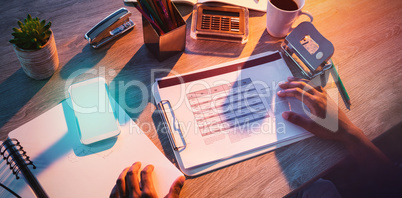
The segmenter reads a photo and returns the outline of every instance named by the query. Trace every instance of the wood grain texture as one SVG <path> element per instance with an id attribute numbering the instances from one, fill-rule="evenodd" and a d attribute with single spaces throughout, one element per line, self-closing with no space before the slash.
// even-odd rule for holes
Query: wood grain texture
<path id="1" fill-rule="evenodd" d="M 0 9 L 0 55 L 1 59 L 0 72 L 0 138 L 4 139 L 9 132 L 45 112 L 68 97 L 67 89 L 70 84 L 102 74 L 111 83 L 110 89 L 114 97 L 167 157 L 174 163 L 174 157 L 159 117 L 152 102 L 151 85 L 155 76 L 159 77 L 192 71 L 228 61 L 267 51 L 278 50 L 282 39 L 271 38 L 265 30 L 265 13 L 250 11 L 250 35 L 248 43 L 244 45 L 207 41 L 197 41 L 190 38 L 191 6 L 177 6 L 187 22 L 186 51 L 163 62 L 158 62 L 143 44 L 141 15 L 132 7 L 126 7 L 133 13 L 132 20 L 138 25 L 124 36 L 97 50 L 91 48 L 83 37 L 90 28 L 106 16 L 124 5 L 121 1 L 99 0 L 95 2 L 87 0 L 55 1 L 36 0 L 38 1 L 4 1 Z M 335 45 L 334 61 L 339 67 L 339 72 L 351 98 L 352 110 L 346 112 L 350 119 L 360 127 L 370 139 L 375 138 L 402 120 L 402 72 L 401 68 L 402 50 L 402 19 L 402 1 L 374 0 L 329 0 L 317 1 L 309 0 L 304 7 L 314 15 L 314 26 Z M 277 150 L 198 177 L 187 179 L 181 193 L 181 197 L 281 197 L 313 178 L 343 159 L 346 151 L 339 144 L 314 137 Z M 8 42 L 11 37 L 12 27 L 17 26 L 17 20 L 25 18 L 28 13 L 51 21 L 60 60 L 60 67 L 50 79 L 41 81 L 32 80 L 23 73 L 12 47 Z M 338 101 L 342 109 L 346 110 L 339 96 Z M 144 85 L 145 89 L 139 89 L 137 85 Z"/>

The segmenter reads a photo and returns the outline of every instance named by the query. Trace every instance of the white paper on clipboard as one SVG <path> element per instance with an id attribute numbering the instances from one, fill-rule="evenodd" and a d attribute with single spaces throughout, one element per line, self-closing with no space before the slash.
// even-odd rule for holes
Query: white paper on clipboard
<path id="1" fill-rule="evenodd" d="M 182 75 L 158 79 L 153 86 L 153 92 L 157 103 L 164 101 L 169 101 L 171 109 L 180 125 L 181 135 L 185 142 L 185 149 L 175 149 L 174 153 L 181 169 L 187 175 L 198 175 L 263 153 L 288 144 L 310 137 L 310 133 L 300 127 L 286 121 L 282 118 L 281 113 L 289 110 L 303 113 L 305 107 L 300 101 L 290 98 L 277 98 L 278 83 L 286 81 L 288 76 L 292 75 L 281 55 L 280 52 L 266 52 L 215 66 L 202 70 Z"/>

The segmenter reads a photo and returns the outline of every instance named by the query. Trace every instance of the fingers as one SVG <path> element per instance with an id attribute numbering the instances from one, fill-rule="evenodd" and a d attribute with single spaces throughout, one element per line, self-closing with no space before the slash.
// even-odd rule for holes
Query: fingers
<path id="1" fill-rule="evenodd" d="M 152 165 L 147 165 L 141 172 L 141 179 L 142 191 L 143 195 L 147 195 L 149 197 L 156 197 L 156 192 L 154 187 L 152 175 L 154 168 L 154 166 Z"/>
<path id="2" fill-rule="evenodd" d="M 316 84 L 309 80 L 296 77 L 291 76 L 289 77 L 288 78 L 288 82 L 298 81 L 303 82 L 309 85 L 319 92 L 323 92 L 321 93 L 325 92 L 325 88 L 324 90 L 322 86 L 317 86 Z"/>
<path id="3" fill-rule="evenodd" d="M 313 97 L 310 93 L 306 92 L 299 88 L 289 88 L 291 89 L 286 89 L 278 91 L 277 94 L 280 97 L 293 97 L 299 100 L 304 103 L 310 108 L 310 107 L 312 103 L 312 99 Z"/>
<path id="4" fill-rule="evenodd" d="M 141 163 L 139 162 L 135 162 L 129 169 L 125 177 L 126 183 L 126 188 L 128 189 L 128 193 L 129 195 L 133 195 L 133 197 L 139 197 L 141 194 L 138 177 L 139 171 L 141 167 Z"/>
<path id="5" fill-rule="evenodd" d="M 140 183 L 138 177 L 139 172 L 141 167 L 141 162 L 136 162 L 130 167 L 126 167 L 123 171 L 119 176 L 114 187 L 111 192 L 110 197 L 122 197 L 120 198 L 127 197 L 157 197 L 157 196 L 153 182 L 152 175 L 154 169 L 154 165 L 149 165 L 144 168 L 140 173 L 141 179 L 141 184 L 142 190 L 140 187 Z M 180 183 L 175 185 L 179 186 Z M 181 189 L 182 184 L 179 188 Z"/>
<path id="6" fill-rule="evenodd" d="M 289 82 L 294 81 L 300 81 L 304 82 L 308 84 L 309 82 L 309 80 L 296 77 L 291 76 L 287 78 Z"/>
<path id="7" fill-rule="evenodd" d="M 117 188 L 117 186 L 116 184 L 113 188 L 109 197 L 112 198 L 118 198 L 119 196 Z"/>
<path id="8" fill-rule="evenodd" d="M 309 92 L 307 93 L 313 94 L 313 95 L 317 93 L 317 92 L 316 88 L 315 88 L 303 81 L 290 81 L 288 82 L 280 83 L 279 86 L 280 88 L 285 89 L 295 88 L 299 88 L 303 90 Z"/>
<path id="9" fill-rule="evenodd" d="M 302 127 L 307 130 L 311 132 L 314 124 L 316 124 L 311 119 L 304 117 L 296 113 L 289 111 L 282 113 L 282 117 L 286 120 L 287 120 L 292 123 Z"/>
<path id="10" fill-rule="evenodd" d="M 126 177 L 127 172 L 129 169 L 129 167 L 128 167 L 126 168 L 125 168 L 119 176 L 116 182 L 118 193 L 120 198 L 121 197 L 127 197 L 128 192 L 126 190 L 125 175 Z"/>
<path id="11" fill-rule="evenodd" d="M 170 198 L 178 198 L 181 190 L 184 184 L 185 178 L 184 176 L 181 176 L 177 178 L 172 185 L 169 191 L 169 194 L 165 197 Z"/>

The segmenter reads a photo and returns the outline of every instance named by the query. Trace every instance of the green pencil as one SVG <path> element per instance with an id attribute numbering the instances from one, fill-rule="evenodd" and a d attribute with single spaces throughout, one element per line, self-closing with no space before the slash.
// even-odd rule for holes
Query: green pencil
<path id="1" fill-rule="evenodd" d="M 154 18 L 155 18 L 157 23 L 161 29 L 165 32 L 168 32 L 168 29 L 165 28 L 163 23 L 162 21 L 156 13 L 156 9 L 155 11 L 150 4 L 149 4 L 147 0 L 140 0 L 140 3 L 142 3 L 150 13 L 153 19 Z"/>
<path id="2" fill-rule="evenodd" d="M 334 79 L 341 96 L 345 104 L 346 108 L 350 110 L 350 108 L 351 104 L 350 99 L 346 90 L 336 69 L 334 64 L 332 60 L 331 61 L 332 66 L 331 71 L 331 73 Z"/>

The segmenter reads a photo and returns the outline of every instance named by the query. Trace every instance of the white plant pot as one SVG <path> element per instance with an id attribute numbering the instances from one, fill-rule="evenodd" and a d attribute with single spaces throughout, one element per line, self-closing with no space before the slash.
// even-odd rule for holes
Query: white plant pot
<path id="1" fill-rule="evenodd" d="M 43 47 L 42 49 L 30 50 L 25 50 L 18 47 L 14 44 L 14 49 L 21 65 L 25 73 L 30 77 L 36 80 L 40 80 L 48 78 L 53 75 L 59 66 L 59 62 L 57 50 L 53 32 L 52 32 L 48 41 Z"/>

